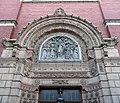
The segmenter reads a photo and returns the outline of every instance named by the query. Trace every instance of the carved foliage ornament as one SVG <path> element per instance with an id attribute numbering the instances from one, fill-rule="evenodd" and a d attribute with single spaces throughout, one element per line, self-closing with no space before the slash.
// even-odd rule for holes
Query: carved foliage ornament
<path id="1" fill-rule="evenodd" d="M 62 72 L 61 73 L 55 72 L 49 73 L 51 72 L 41 72 L 43 73 L 38 72 L 33 74 L 35 75 L 32 77 L 37 78 L 60 78 L 64 77 L 69 78 L 77 78 L 84 77 L 88 77 L 88 76 L 87 72 L 72 72 L 68 73 Z"/>
<path id="2" fill-rule="evenodd" d="M 68 81 L 70 80 L 52 80 L 53 82 L 53 84 L 69 84 Z"/>

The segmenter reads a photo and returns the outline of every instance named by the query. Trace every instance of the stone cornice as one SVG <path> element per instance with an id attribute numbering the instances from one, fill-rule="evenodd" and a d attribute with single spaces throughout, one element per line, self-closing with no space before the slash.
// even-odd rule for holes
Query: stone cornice
<path id="1" fill-rule="evenodd" d="M 102 46 L 105 47 L 113 47 L 119 43 L 117 42 L 119 42 L 117 37 L 113 37 L 115 38 L 103 38 L 103 42 Z"/>
<path id="2" fill-rule="evenodd" d="M 16 41 L 16 39 L 13 39 L 3 38 L 2 43 L 5 47 L 13 47 L 13 45 Z"/>
<path id="3" fill-rule="evenodd" d="M 103 23 L 104 23 L 105 26 L 107 26 L 111 25 L 118 26 L 116 25 L 120 26 L 120 19 L 105 19 Z"/>
<path id="4" fill-rule="evenodd" d="M 16 26 L 18 24 L 16 20 L 0 20 L 0 26 Z"/>

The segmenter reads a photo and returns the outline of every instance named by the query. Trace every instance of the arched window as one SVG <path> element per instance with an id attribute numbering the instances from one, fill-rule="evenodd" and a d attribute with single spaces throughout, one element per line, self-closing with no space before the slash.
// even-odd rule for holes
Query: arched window
<path id="1" fill-rule="evenodd" d="M 77 42 L 71 38 L 67 36 L 62 36 L 58 35 L 60 36 L 55 36 L 48 39 L 44 41 L 40 48 L 39 57 L 39 61 L 68 61 L 81 60 L 81 51 L 79 46 Z"/>

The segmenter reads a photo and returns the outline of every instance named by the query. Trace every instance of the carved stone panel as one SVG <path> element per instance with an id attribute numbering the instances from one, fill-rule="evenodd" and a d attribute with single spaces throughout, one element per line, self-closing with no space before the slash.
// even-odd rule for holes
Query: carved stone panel
<path id="1" fill-rule="evenodd" d="M 81 56 L 80 58 L 80 49 L 77 43 L 71 39 L 65 36 L 56 36 L 54 37 L 53 37 L 46 41 L 42 46 L 40 50 L 40 55 L 39 60 L 42 61 L 52 61 L 50 60 L 54 61 L 69 60 L 80 60 Z M 63 35 L 63 33 L 60 34 Z"/>
<path id="2" fill-rule="evenodd" d="M 34 73 L 33 78 L 76 78 L 85 77 L 89 77 L 88 72 L 59 72 L 61 73 L 57 72 L 36 72 L 38 73 Z"/>
<path id="3" fill-rule="evenodd" d="M 56 78 L 53 78 L 49 79 L 35 79 L 33 83 L 35 83 L 32 85 L 37 86 L 43 86 L 41 85 L 46 86 L 46 85 L 49 86 L 63 86 L 61 85 L 72 86 L 70 85 L 78 86 L 83 85 L 81 86 L 86 86 L 87 82 L 86 84 L 86 79 L 81 79 L 83 78 L 79 79 L 80 78 L 76 79 L 72 78 L 70 79 L 66 78 L 54 79 Z"/>

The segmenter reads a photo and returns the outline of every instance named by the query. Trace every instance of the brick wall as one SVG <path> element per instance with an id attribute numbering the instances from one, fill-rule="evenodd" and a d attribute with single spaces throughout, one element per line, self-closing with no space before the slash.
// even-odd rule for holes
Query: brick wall
<path id="1" fill-rule="evenodd" d="M 103 24 L 103 19 L 102 14 L 100 10 L 98 2 L 79 2 L 81 3 L 75 2 L 76 3 L 71 2 L 73 3 L 26 3 L 22 4 L 22 7 L 18 20 L 19 25 L 18 26 L 16 29 L 13 37 L 16 38 L 18 32 L 21 31 L 22 28 L 27 25 L 28 22 L 31 22 L 35 19 L 37 19 L 41 16 L 45 16 L 49 14 L 53 14 L 56 9 L 61 7 L 62 8 L 64 9 L 67 14 L 72 14 L 76 16 L 80 16 L 80 17 L 88 20 L 88 21 L 93 23 L 93 25 L 97 26 L 100 31 L 102 32 L 103 36 L 104 37 L 108 37 L 108 33 Z"/>
<path id="2" fill-rule="evenodd" d="M 72 14 L 76 16 L 80 16 L 82 18 L 86 19 L 90 22 L 91 22 L 102 32 L 102 36 L 104 37 L 108 37 L 110 36 L 115 37 L 115 36 L 119 37 L 119 33 L 120 31 L 119 26 L 110 26 L 107 28 L 105 27 L 103 23 L 104 19 L 119 19 L 120 17 L 120 11 L 119 9 L 120 5 L 120 1 L 109 0 L 103 0 L 99 2 L 75 2 L 57 3 L 22 3 L 18 0 L 1 0 L 0 3 L 0 20 L 17 20 L 18 22 L 18 24 L 15 29 L 11 32 L 13 30 L 8 29 L 10 27 L 0 27 L 0 37 L 1 39 L 9 36 L 9 37 L 14 38 L 16 38 L 18 34 L 18 32 L 20 32 L 24 26 L 26 26 L 28 22 L 32 22 L 33 20 L 38 18 L 41 16 L 45 16 L 49 14 L 53 14 L 56 9 L 60 7 L 64 9 L 67 14 Z M 0 45 L 1 50 L 0 51 L 0 55 L 1 53 L 3 48 Z M 117 48 L 119 48 L 119 43 Z M 8 28 L 7 29 L 3 29 L 6 28 Z"/>
<path id="3" fill-rule="evenodd" d="M 20 6 L 20 0 L 0 0 L 0 20 L 16 20 Z"/>

